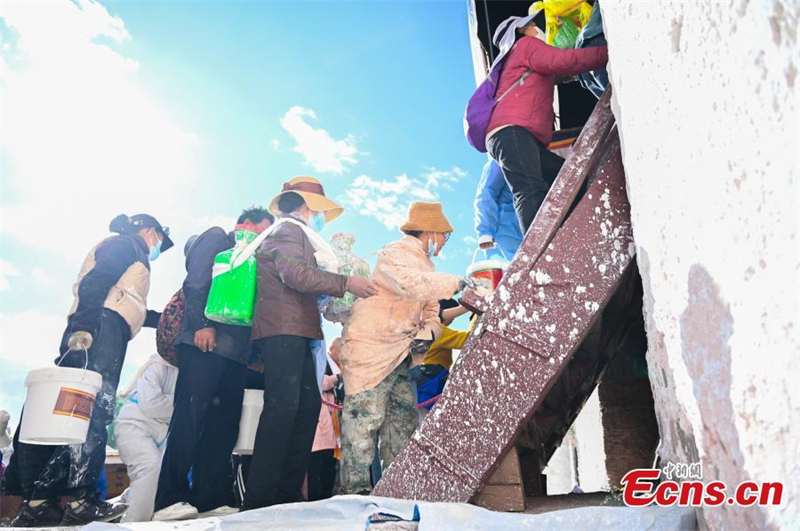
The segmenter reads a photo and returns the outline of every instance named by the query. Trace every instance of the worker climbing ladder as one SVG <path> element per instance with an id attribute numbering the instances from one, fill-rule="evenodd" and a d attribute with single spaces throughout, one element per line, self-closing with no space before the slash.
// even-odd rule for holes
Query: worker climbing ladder
<path id="1" fill-rule="evenodd" d="M 633 258 L 635 253 L 619 141 L 610 106 L 610 89 L 596 107 L 501 282 L 486 308 L 474 297 L 465 296 L 464 302 L 483 312 L 481 318 L 460 355 L 441 398 L 372 492 L 380 496 L 448 502 L 469 502 L 483 489 L 520 437 L 525 440 L 535 458 L 528 458 L 528 477 L 535 481 L 613 357 L 613 344 L 626 334 L 626 315 L 636 310 L 638 276 Z M 589 185 L 578 204 L 571 208 L 585 182 Z M 613 310 L 602 318 L 605 309 Z"/>

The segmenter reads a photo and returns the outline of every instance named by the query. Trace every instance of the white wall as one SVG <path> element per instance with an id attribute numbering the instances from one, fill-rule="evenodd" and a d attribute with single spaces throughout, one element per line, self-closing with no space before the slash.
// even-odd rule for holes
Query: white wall
<path id="1" fill-rule="evenodd" d="M 606 35 L 610 44 L 610 68 L 616 117 L 620 127 L 638 261 L 645 285 L 645 309 L 649 346 L 648 360 L 662 439 L 662 457 L 677 462 L 703 461 L 705 480 L 721 479 L 733 485 L 745 480 L 786 482 L 783 504 L 780 508 L 705 508 L 701 516 L 710 528 L 800 528 L 798 509 L 800 398 L 800 356 L 798 312 L 798 213 L 798 60 L 797 21 L 800 3 L 796 1 L 632 2 L 602 1 Z"/>

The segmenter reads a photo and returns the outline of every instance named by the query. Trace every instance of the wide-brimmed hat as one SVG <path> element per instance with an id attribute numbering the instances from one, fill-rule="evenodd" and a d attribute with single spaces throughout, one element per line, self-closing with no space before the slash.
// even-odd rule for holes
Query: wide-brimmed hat
<path id="1" fill-rule="evenodd" d="M 446 233 L 452 233 L 454 229 L 450 224 L 443 212 L 441 203 L 425 202 L 413 202 L 410 206 L 408 212 L 407 219 L 400 227 L 400 232 L 417 231 L 422 231 Z"/>
<path id="2" fill-rule="evenodd" d="M 270 203 L 269 210 L 276 215 L 281 215 L 282 213 L 278 207 L 278 203 L 281 197 L 287 193 L 292 192 L 300 195 L 311 210 L 325 213 L 325 222 L 330 222 L 340 215 L 345 210 L 341 206 L 325 196 L 324 189 L 320 181 L 313 177 L 301 176 L 292 179 L 284 184 L 282 192 L 275 196 Z"/>

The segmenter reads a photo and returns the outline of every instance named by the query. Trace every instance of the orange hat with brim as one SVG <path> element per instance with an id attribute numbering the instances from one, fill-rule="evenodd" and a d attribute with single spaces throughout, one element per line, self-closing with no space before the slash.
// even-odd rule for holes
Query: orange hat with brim
<path id="1" fill-rule="evenodd" d="M 278 202 L 283 195 L 291 192 L 300 195 L 311 210 L 324 213 L 326 223 L 330 222 L 339 216 L 345 210 L 341 206 L 325 196 L 324 189 L 320 181 L 312 177 L 303 176 L 294 178 L 284 184 L 282 192 L 275 196 L 270 203 L 269 208 L 270 212 L 276 215 L 281 215 L 282 213 L 278 207 Z"/>

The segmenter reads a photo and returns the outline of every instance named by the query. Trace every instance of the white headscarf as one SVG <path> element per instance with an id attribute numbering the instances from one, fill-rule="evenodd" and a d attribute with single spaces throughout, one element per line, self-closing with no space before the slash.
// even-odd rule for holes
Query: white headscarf
<path id="1" fill-rule="evenodd" d="M 493 64 L 491 70 L 511 49 L 516 40 L 516 30 L 526 25 L 535 18 L 538 13 L 523 17 L 513 16 L 506 19 L 498 25 L 493 38 L 493 43 L 498 47 L 500 51 Z"/>

